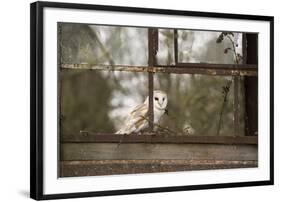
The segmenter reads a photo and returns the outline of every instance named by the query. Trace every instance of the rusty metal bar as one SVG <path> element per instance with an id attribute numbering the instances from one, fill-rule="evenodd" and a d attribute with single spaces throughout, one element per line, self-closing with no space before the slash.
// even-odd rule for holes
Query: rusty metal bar
<path id="1" fill-rule="evenodd" d="M 148 79 L 149 95 L 149 127 L 150 131 L 152 131 L 154 126 L 154 117 L 153 96 L 154 82 L 153 73 L 149 72 L 148 75 Z"/>
<path id="2" fill-rule="evenodd" d="M 79 69 L 90 70 L 120 71 L 137 72 L 141 72 L 164 73 L 187 74 L 199 74 L 210 75 L 233 76 L 235 75 L 240 76 L 257 76 L 258 72 L 257 68 L 254 67 L 257 65 L 245 65 L 243 69 L 232 65 L 229 66 L 224 64 L 225 68 L 213 68 L 213 64 L 209 69 L 206 64 L 196 65 L 197 64 L 192 64 L 185 66 L 180 67 L 172 66 L 163 67 L 161 66 L 155 66 L 151 67 L 143 66 L 137 66 L 115 65 L 114 66 L 108 65 L 103 65 L 81 64 L 61 64 L 62 70 L 74 69 L 79 70 Z"/>
<path id="3" fill-rule="evenodd" d="M 246 135 L 257 135 L 258 131 L 258 77 L 253 77 L 245 76 L 244 87 L 245 85 L 245 115 L 246 113 L 245 120 L 245 129 Z M 254 64 L 258 67 L 258 35 L 256 34 L 246 34 L 246 56 L 247 54 L 246 63 L 249 64 Z"/>
<path id="4" fill-rule="evenodd" d="M 125 135 L 113 134 L 101 134 L 76 134 L 62 135 L 61 139 L 61 143 L 119 143 L 122 137 L 122 144 L 127 143 L 152 143 L 175 144 L 185 144 L 189 143 L 208 144 L 248 144 L 255 145 L 259 142 L 256 136 L 173 136 L 159 135 L 158 136 L 156 132 L 155 135 L 147 134 L 138 135 L 136 134 Z"/>
<path id="5" fill-rule="evenodd" d="M 242 58 L 243 56 L 242 64 L 246 65 L 247 63 L 247 38 L 245 33 L 243 33 L 242 36 Z"/>
<path id="6" fill-rule="evenodd" d="M 216 64 L 196 63 L 178 63 L 178 65 L 154 65 L 151 67 L 158 68 L 168 68 L 183 69 L 187 69 L 189 68 L 194 69 L 198 68 L 199 69 L 218 70 L 222 69 L 223 70 L 231 70 L 252 71 L 257 71 L 257 65 L 255 64 Z M 139 71 L 144 71 L 141 69 L 145 69 L 149 67 L 147 66 L 117 65 L 111 66 L 113 65 L 97 64 L 93 64 L 83 63 L 79 64 L 71 63 L 62 63 L 60 67 L 63 69 L 89 69 L 98 70 L 119 71 L 130 71 L 131 68 L 134 72 L 136 68 Z"/>
<path id="7" fill-rule="evenodd" d="M 154 28 L 149 28 L 148 31 L 148 64 L 149 68 L 153 67 L 156 63 L 156 55 L 157 51 L 158 41 L 157 42 L 157 46 L 156 43 L 155 37 L 156 31 Z M 148 71 L 148 77 L 149 103 L 149 130 L 152 131 L 154 126 L 154 121 L 153 102 L 153 95 L 154 85 L 153 72 Z"/>
<path id="8" fill-rule="evenodd" d="M 177 66 L 178 62 L 178 34 L 177 29 L 174 29 L 174 55 L 175 63 Z"/>
<path id="9" fill-rule="evenodd" d="M 158 48 L 158 30 L 154 28 L 149 28 L 148 31 L 148 66 L 152 67 L 156 65 L 157 64 L 156 60 L 156 56 Z"/>
<path id="10" fill-rule="evenodd" d="M 179 63 L 174 67 L 185 68 L 190 68 L 188 67 L 197 68 L 214 69 L 233 69 L 231 70 L 238 69 L 240 70 L 247 69 L 257 70 L 257 65 L 253 64 L 225 64 L 207 63 Z"/>

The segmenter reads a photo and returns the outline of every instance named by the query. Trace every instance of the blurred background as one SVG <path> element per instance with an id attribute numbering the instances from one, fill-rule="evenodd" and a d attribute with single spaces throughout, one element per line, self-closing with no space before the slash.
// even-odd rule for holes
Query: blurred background
<path id="1" fill-rule="evenodd" d="M 143 103 L 148 94 L 148 73 L 88 70 L 60 69 L 60 104 L 61 134 L 75 134 L 82 130 L 97 132 L 114 133 L 122 126 L 128 113 L 137 105 Z M 222 88 L 233 78 L 229 76 L 213 76 L 203 75 L 154 73 L 154 88 L 165 91 L 168 96 L 168 115 L 164 115 L 160 124 L 174 131 L 179 135 L 234 135 L 233 117 L 233 85 L 231 85 L 223 111 L 220 132 L 217 132 L 224 98 Z M 147 66 L 148 57 L 147 28 L 90 25 L 82 24 L 60 23 L 58 27 L 60 59 L 60 63 L 79 63 L 117 65 Z M 234 54 L 230 51 L 226 53 L 225 49 L 232 46 L 230 40 L 224 40 L 220 43 L 216 42 L 221 32 L 182 30 L 178 30 L 178 54 L 179 62 L 212 63 L 218 63 L 231 64 L 235 63 Z M 174 65 L 174 44 L 173 37 L 174 31 L 170 29 L 159 29 L 159 40 L 157 56 L 158 65 Z M 239 135 L 244 135 L 244 98 L 243 81 L 241 77 L 239 88 L 239 114 L 240 118 Z M 236 51 L 242 55 L 242 33 L 233 33 L 232 39 L 237 44 Z"/>

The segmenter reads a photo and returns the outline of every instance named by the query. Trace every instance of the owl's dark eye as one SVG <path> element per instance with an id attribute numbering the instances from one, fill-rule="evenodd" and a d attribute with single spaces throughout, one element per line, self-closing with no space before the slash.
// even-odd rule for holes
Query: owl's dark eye
<path id="1" fill-rule="evenodd" d="M 166 98 L 161 99 L 164 101 L 165 99 Z"/>
<path id="2" fill-rule="evenodd" d="M 155 100 L 158 101 L 159 100 L 158 97 L 155 97 Z"/>

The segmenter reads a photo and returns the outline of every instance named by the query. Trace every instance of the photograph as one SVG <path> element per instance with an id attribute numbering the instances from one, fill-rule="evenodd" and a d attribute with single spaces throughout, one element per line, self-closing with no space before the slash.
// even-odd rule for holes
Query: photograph
<path id="1" fill-rule="evenodd" d="M 272 185 L 274 177 L 273 118 L 273 77 L 274 67 L 273 48 L 274 43 L 273 28 L 274 18 L 270 16 L 149 8 L 50 2 L 35 2 L 31 4 L 30 61 L 31 108 L 30 141 L 30 182 L 31 198 L 38 200 L 72 198 L 210 189 L 266 185 Z"/>
<path id="2" fill-rule="evenodd" d="M 58 124 L 59 148 L 58 169 L 59 177 L 110 175 L 216 169 L 249 168 L 258 166 L 258 68 L 257 59 L 258 33 L 234 32 L 219 30 L 215 31 L 158 27 L 142 27 L 64 22 L 57 22 L 58 47 L 58 105 L 59 111 Z"/>

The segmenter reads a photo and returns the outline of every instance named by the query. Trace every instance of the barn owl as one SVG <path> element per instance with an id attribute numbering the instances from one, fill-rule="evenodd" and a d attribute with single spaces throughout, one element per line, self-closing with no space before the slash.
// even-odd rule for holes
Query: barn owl
<path id="1" fill-rule="evenodd" d="M 129 114 L 124 124 L 119 131 L 116 132 L 116 134 L 129 134 L 133 132 L 137 133 L 149 127 L 148 120 L 148 114 L 149 98 L 147 97 L 145 101 L 141 104 L 135 107 Z M 154 121 L 153 119 L 154 124 L 158 124 L 163 114 L 165 113 L 168 101 L 167 99 L 167 95 L 164 91 L 156 90 L 154 91 L 153 92 L 153 97 Z"/>

